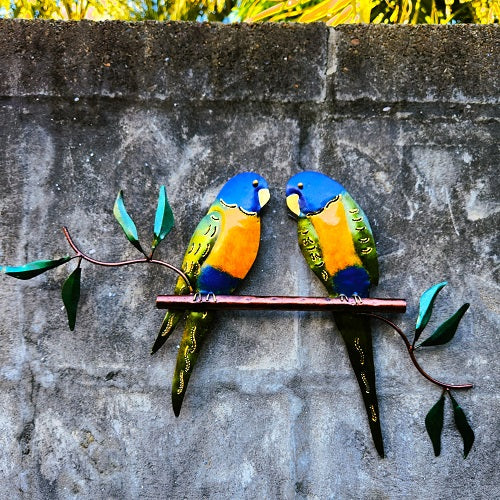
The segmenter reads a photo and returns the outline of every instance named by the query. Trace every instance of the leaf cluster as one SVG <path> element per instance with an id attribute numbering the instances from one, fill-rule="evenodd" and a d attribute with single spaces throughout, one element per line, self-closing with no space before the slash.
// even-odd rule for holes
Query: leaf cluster
<path id="1" fill-rule="evenodd" d="M 79 258 L 77 267 L 63 283 L 61 292 L 63 301 L 67 314 L 68 324 L 71 331 L 75 328 L 78 304 L 80 296 L 81 272 L 81 255 L 77 255 L 54 259 L 34 261 L 20 266 L 0 266 L 0 271 L 18 279 L 27 280 L 35 277 L 45 272 L 60 266 L 75 258 Z M 161 186 L 156 210 L 150 256 L 145 253 L 139 241 L 136 225 L 126 210 L 123 197 L 123 193 L 120 189 L 114 205 L 113 213 L 129 242 L 145 256 L 147 261 L 151 260 L 158 245 L 169 233 L 174 225 L 174 216 L 168 201 L 165 186 Z"/>
<path id="2" fill-rule="evenodd" d="M 474 433 L 467 420 L 466 415 L 449 390 L 445 390 L 438 401 L 430 410 L 425 419 L 426 428 L 432 443 L 435 455 L 439 457 L 441 450 L 441 436 L 443 427 L 445 398 L 445 392 L 449 394 L 452 404 L 455 424 L 461 435 L 464 443 L 464 458 L 466 458 L 471 448 L 474 441 Z M 461 319 L 469 307 L 468 302 L 459 308 L 452 316 L 438 326 L 434 332 L 427 339 L 420 343 L 417 347 L 423 347 L 443 345 L 448 342 L 454 337 Z M 440 291 L 446 286 L 447 282 L 442 282 L 431 287 L 421 295 L 419 307 L 419 313 L 417 318 L 413 346 L 414 347 L 431 318 L 435 301 Z"/>
<path id="3" fill-rule="evenodd" d="M 464 445 L 463 453 L 465 459 L 468 455 L 474 442 L 475 437 L 474 433 L 467 420 L 465 413 L 451 393 L 452 391 L 444 391 L 437 403 L 432 407 L 426 416 L 425 421 L 426 428 L 433 446 L 435 456 L 439 456 L 441 451 L 441 436 L 443 428 L 444 417 L 445 395 L 446 392 L 449 394 L 451 400 L 455 425 L 461 435 Z"/>
<path id="4" fill-rule="evenodd" d="M 465 303 L 449 318 L 444 322 L 438 326 L 434 333 L 416 347 L 424 347 L 442 345 L 450 341 L 454 336 L 461 320 L 463 316 L 471 304 Z M 446 286 L 447 282 L 443 282 L 433 286 L 424 292 L 420 298 L 419 313 L 417 319 L 413 347 L 415 345 L 429 321 L 431 317 L 435 300 L 439 292 Z"/>

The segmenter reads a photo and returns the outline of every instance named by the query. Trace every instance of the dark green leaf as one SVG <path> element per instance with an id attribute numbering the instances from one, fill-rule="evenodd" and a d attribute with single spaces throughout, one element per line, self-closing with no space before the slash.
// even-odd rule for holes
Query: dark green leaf
<path id="1" fill-rule="evenodd" d="M 152 244 L 152 250 L 154 250 L 159 243 L 164 239 L 174 226 L 174 218 L 172 210 L 168 202 L 165 186 L 161 186 L 160 189 L 154 225 L 154 238 Z"/>
<path id="2" fill-rule="evenodd" d="M 433 445 L 435 456 L 439 456 L 441 449 L 441 435 L 443 427 L 444 413 L 444 393 L 434 406 L 433 406 L 426 416 L 425 421 L 426 428 Z"/>
<path id="3" fill-rule="evenodd" d="M 59 266 L 71 260 L 71 256 L 67 256 L 60 259 L 50 260 L 44 260 L 34 261 L 18 267 L 6 266 L 0 267 L 1 271 L 8 275 L 16 278 L 25 280 L 30 279 L 49 270 Z"/>
<path id="4" fill-rule="evenodd" d="M 129 241 L 142 253 L 144 253 L 142 249 L 138 239 L 138 235 L 136 227 L 132 219 L 128 213 L 125 207 L 123 197 L 123 193 L 121 189 L 117 196 L 114 206 L 113 213 L 116 219 L 120 225 L 126 236 Z"/>
<path id="5" fill-rule="evenodd" d="M 415 338 L 414 342 L 416 342 L 430 319 L 435 299 L 440 290 L 448 283 L 446 281 L 441 283 L 437 284 L 425 291 L 420 298 L 419 313 L 416 324 Z"/>
<path id="6" fill-rule="evenodd" d="M 77 311 L 77 308 L 80 296 L 81 267 L 77 267 L 65 281 L 62 287 L 62 299 L 67 313 L 69 329 L 73 331 L 75 327 Z"/>
<path id="7" fill-rule="evenodd" d="M 475 436 L 473 431 L 468 422 L 465 414 L 463 410 L 454 398 L 450 392 L 450 397 L 452 402 L 454 415 L 455 424 L 459 431 L 462 437 L 464 444 L 464 458 L 466 458 L 474 442 Z"/>
<path id="8" fill-rule="evenodd" d="M 432 335 L 418 346 L 433 346 L 445 344 L 451 340 L 455 334 L 459 324 L 463 316 L 469 307 L 469 303 L 466 303 L 452 316 L 438 327 Z"/>

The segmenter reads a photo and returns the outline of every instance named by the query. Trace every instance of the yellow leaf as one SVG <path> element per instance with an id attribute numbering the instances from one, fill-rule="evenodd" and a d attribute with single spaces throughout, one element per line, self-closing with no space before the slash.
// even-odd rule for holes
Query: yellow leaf
<path id="1" fill-rule="evenodd" d="M 351 0 L 325 0 L 311 9 L 307 9 L 304 13 L 297 21 L 305 23 L 318 21 L 330 15 L 334 10 L 339 11 L 348 4 L 350 4 Z"/>
<path id="2" fill-rule="evenodd" d="M 278 13 L 282 11 L 285 5 L 285 2 L 280 2 L 280 3 L 261 12 L 250 18 L 247 18 L 243 21 L 250 23 L 262 20 L 273 15 Z"/>
<path id="3" fill-rule="evenodd" d="M 300 9 L 298 9 L 294 11 L 287 11 L 272 17 L 272 18 L 268 20 L 271 22 L 278 22 L 283 19 L 293 20 L 292 19 L 292 18 L 298 15 L 302 12 Z"/>
<path id="4" fill-rule="evenodd" d="M 341 12 L 326 22 L 327 26 L 335 26 L 340 24 L 353 23 L 355 16 L 355 11 L 351 4 L 347 6 Z"/>

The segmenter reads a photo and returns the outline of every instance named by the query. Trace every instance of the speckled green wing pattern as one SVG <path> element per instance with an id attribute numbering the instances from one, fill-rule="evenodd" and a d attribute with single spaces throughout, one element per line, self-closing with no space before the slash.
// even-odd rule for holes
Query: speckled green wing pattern
<path id="1" fill-rule="evenodd" d="M 346 212 L 346 216 L 349 228 L 352 235 L 355 250 L 368 274 L 372 285 L 377 285 L 379 278 L 379 272 L 377 254 L 374 237 L 367 217 L 363 211 L 349 193 L 345 192 L 342 197 L 342 201 Z"/>
<path id="2" fill-rule="evenodd" d="M 220 232 L 222 218 L 222 214 L 211 209 L 202 219 L 198 225 L 190 241 L 183 260 L 182 269 L 189 279 L 195 291 L 197 291 L 196 285 L 197 279 L 200 273 L 201 266 L 208 256 L 216 241 Z M 186 313 L 182 311 L 167 311 L 159 332 L 152 349 L 153 354 L 164 344 L 174 330 L 179 321 Z M 180 295 L 185 295 L 189 294 L 189 288 L 183 279 L 179 277 L 173 294 Z"/>
<path id="3" fill-rule="evenodd" d="M 184 396 L 193 367 L 197 360 L 201 346 L 211 325 L 213 319 L 214 313 L 204 312 L 189 312 L 178 352 L 177 360 L 172 383 L 172 402 L 175 415 L 179 415 Z"/>
<path id="4" fill-rule="evenodd" d="M 306 216 L 298 219 L 297 224 L 298 238 L 299 246 L 306 261 L 309 266 L 322 282 L 331 295 L 333 292 L 330 274 L 327 272 L 323 258 L 323 254 L 321 248 L 318 235 L 310 219 Z"/>

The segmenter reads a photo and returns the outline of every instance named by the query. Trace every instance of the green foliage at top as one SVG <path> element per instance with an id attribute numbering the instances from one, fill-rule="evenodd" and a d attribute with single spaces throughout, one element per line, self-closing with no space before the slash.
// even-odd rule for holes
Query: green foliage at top
<path id="1" fill-rule="evenodd" d="M 50 19 L 55 20 L 80 20 L 84 19 L 97 20 L 120 20 L 135 21 L 154 20 L 158 21 L 175 20 L 194 21 L 198 20 L 219 21 L 225 20 L 236 5 L 236 0 L 109 0 L 105 1 L 95 0 L 0 0 L 0 18 Z"/>
<path id="2" fill-rule="evenodd" d="M 167 20 L 236 22 L 281 21 L 306 23 L 320 21 L 332 26 L 348 23 L 426 24 L 472 23 L 483 24 L 498 23 L 500 19 L 500 0 L 299 0 L 108 0 L 104 2 L 97 0 L 0 0 L 0 18 L 54 19 L 75 20 L 87 19 L 100 20 L 111 19 L 137 21 L 148 20 L 163 21 Z"/>
<path id="3" fill-rule="evenodd" d="M 409 0 L 287 0 L 283 1 L 269 0 L 243 0 L 236 10 L 240 17 L 248 22 L 263 21 L 293 21 L 305 23 L 322 21 L 331 26 L 354 23 L 419 24 L 479 23 L 483 24 L 499 22 L 500 16 L 500 0 L 421 0 L 417 1 Z"/>

